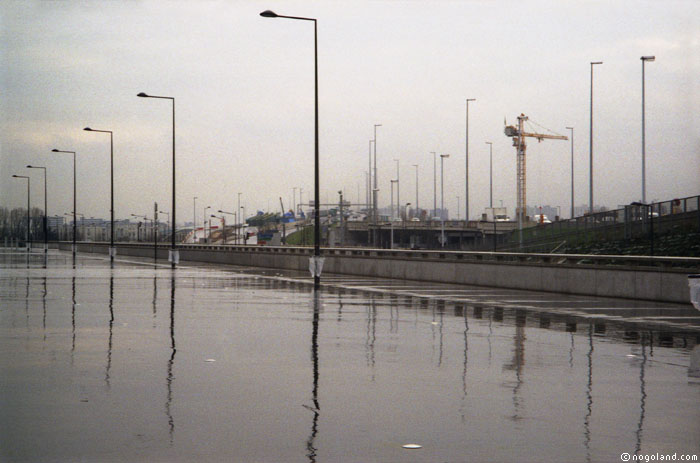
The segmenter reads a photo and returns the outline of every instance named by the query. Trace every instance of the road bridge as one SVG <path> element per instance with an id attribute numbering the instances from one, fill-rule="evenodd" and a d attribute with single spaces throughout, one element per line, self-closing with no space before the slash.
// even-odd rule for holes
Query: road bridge
<path id="1" fill-rule="evenodd" d="M 321 248 L 325 258 L 324 273 L 329 273 L 410 280 L 438 282 L 573 294 L 683 303 L 689 303 L 687 274 L 700 272 L 700 258 L 627 256 L 617 255 L 540 254 L 526 253 L 480 252 L 409 250 L 392 250 L 361 248 Z M 296 270 L 306 270 L 314 248 L 287 246 L 183 245 L 179 247 L 181 260 Z M 149 257 L 154 256 L 153 244 L 117 244 L 119 255 Z M 108 253 L 108 243 L 78 243 L 78 252 Z M 168 245 L 158 247 L 158 259 L 167 259 Z M 70 250 L 71 242 L 53 244 L 63 250 Z"/>

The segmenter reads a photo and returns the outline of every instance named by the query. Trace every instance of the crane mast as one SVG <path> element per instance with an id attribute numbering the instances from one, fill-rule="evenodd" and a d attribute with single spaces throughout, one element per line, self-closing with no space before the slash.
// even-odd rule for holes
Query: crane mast
<path id="1" fill-rule="evenodd" d="M 525 132 L 523 126 L 528 117 L 522 114 L 518 118 L 518 126 L 506 126 L 504 130 L 505 135 L 513 138 L 513 146 L 516 147 L 516 160 L 517 164 L 516 168 L 517 186 L 517 201 L 516 214 L 518 218 L 519 228 L 522 228 L 522 223 L 524 220 L 527 204 L 526 189 L 526 147 L 525 137 L 535 138 L 540 142 L 545 139 L 568 140 L 567 136 L 559 135 L 553 135 L 530 132 Z"/>

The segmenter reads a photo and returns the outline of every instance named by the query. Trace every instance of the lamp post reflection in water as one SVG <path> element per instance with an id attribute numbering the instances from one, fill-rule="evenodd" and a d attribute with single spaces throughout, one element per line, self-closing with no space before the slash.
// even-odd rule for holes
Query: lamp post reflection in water
<path id="1" fill-rule="evenodd" d="M 107 363 L 105 375 L 105 382 L 109 390 L 110 387 L 110 374 L 112 355 L 113 326 L 114 320 L 113 300 L 114 298 L 114 279 L 113 268 L 110 272 L 109 306 L 110 317 L 109 326 L 109 337 L 108 346 Z"/>
<path id="2" fill-rule="evenodd" d="M 320 296 L 318 291 L 314 291 L 312 295 L 313 299 L 313 313 L 312 332 L 311 355 L 313 371 L 313 382 L 312 397 L 313 407 L 305 406 L 308 409 L 312 411 L 314 415 L 311 428 L 311 432 L 306 443 L 307 452 L 307 456 L 311 462 L 315 462 L 317 449 L 314 445 L 316 436 L 318 432 L 318 422 L 320 411 L 320 405 L 318 399 L 319 371 L 318 338 L 320 313 L 319 315 L 320 306 L 319 299 Z"/>
<path id="3" fill-rule="evenodd" d="M 175 334 L 175 274 L 172 272 L 171 281 L 171 294 L 170 317 L 170 329 L 171 353 L 167 367 L 167 377 L 166 381 L 167 387 L 167 400 L 165 406 L 165 411 L 168 418 L 170 443 L 172 444 L 175 427 L 174 420 L 171 412 L 172 396 L 173 366 L 176 353 Z"/>

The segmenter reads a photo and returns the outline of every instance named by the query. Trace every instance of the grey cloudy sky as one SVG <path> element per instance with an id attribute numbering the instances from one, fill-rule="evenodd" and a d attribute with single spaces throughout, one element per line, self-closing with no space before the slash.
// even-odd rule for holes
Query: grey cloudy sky
<path id="1" fill-rule="evenodd" d="M 152 213 L 154 200 L 167 212 L 171 207 L 171 102 L 135 97 L 139 92 L 176 97 L 177 196 L 178 222 L 191 220 L 194 195 L 198 206 L 235 211 L 238 191 L 247 210 L 279 210 L 280 195 L 288 209 L 293 187 L 302 187 L 306 203 L 313 188 L 313 25 L 307 22 L 259 17 L 261 10 L 318 18 L 321 182 L 322 200 L 336 201 L 341 188 L 352 202 L 364 201 L 369 140 L 377 123 L 380 204 L 389 204 L 389 186 L 399 158 L 402 202 L 415 202 L 415 164 L 419 165 L 420 207 L 433 207 L 433 151 L 451 154 L 445 165 L 445 204 L 456 217 L 458 195 L 464 203 L 465 151 L 465 98 L 477 98 L 470 106 L 470 218 L 477 218 L 488 204 L 488 140 L 494 143 L 494 201 L 515 208 L 515 150 L 503 132 L 504 117 L 513 124 L 520 112 L 557 133 L 568 134 L 565 126 L 575 126 L 575 184 L 577 205 L 588 204 L 590 61 L 605 61 L 594 70 L 594 203 L 611 207 L 641 199 L 641 55 L 656 55 L 656 62 L 646 64 L 647 199 L 663 200 L 700 194 L 700 1 L 359 1 L 7 1 L 0 2 L 1 110 L 0 205 L 12 207 L 25 205 L 26 186 L 10 175 L 32 175 L 32 204 L 43 208 L 42 172 L 23 168 L 28 164 L 48 166 L 49 215 L 72 211 L 72 157 L 49 152 L 53 148 L 78 151 L 78 211 L 92 217 L 109 217 L 109 135 L 82 131 L 83 126 L 114 131 L 115 211 L 117 218 Z M 560 205 L 567 216 L 570 202 L 570 142 L 529 140 L 527 164 L 528 205 Z"/>

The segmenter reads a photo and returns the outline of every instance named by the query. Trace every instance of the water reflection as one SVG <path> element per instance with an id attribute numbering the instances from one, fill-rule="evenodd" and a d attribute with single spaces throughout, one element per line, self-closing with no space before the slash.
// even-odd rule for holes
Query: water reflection
<path id="1" fill-rule="evenodd" d="M 172 445 L 175 428 L 175 425 L 171 410 L 173 395 L 172 387 L 173 379 L 173 367 L 176 353 L 175 334 L 175 272 L 173 271 L 171 276 L 170 319 L 170 330 L 171 352 L 167 365 L 167 377 L 166 381 L 167 393 L 167 398 L 165 406 L 165 412 L 168 419 L 169 435 L 170 442 Z"/>
<path id="2" fill-rule="evenodd" d="M 152 325 L 154 329 L 156 326 L 157 304 L 157 269 L 154 269 L 153 288 L 152 313 L 153 311 L 153 323 Z"/>
<path id="3" fill-rule="evenodd" d="M 589 349 L 587 355 L 588 365 L 587 376 L 586 399 L 587 403 L 586 408 L 586 414 L 584 420 L 584 444 L 586 451 L 586 461 L 591 462 L 590 447 L 591 437 L 590 422 L 592 411 L 593 401 L 592 394 L 593 378 L 592 374 L 594 345 L 593 342 L 593 328 L 589 324 Z M 573 331 L 572 333 L 572 347 L 573 345 Z"/>
<path id="4" fill-rule="evenodd" d="M 468 337 L 469 325 L 466 310 L 462 310 L 462 306 L 455 306 L 455 316 L 462 316 L 464 320 L 464 325 L 465 325 L 463 334 L 464 342 L 464 355 L 462 379 L 462 406 L 460 407 L 461 411 L 461 422 L 465 424 L 465 409 L 467 394 L 467 378 L 468 356 Z"/>
<path id="5" fill-rule="evenodd" d="M 641 450 L 643 426 L 646 408 L 646 400 L 647 396 L 646 391 L 645 372 L 647 360 L 647 357 L 644 332 L 642 333 L 641 340 L 641 357 L 639 378 L 640 384 L 640 414 L 637 431 L 636 432 L 636 440 L 635 455 L 638 455 Z"/>
<path id="6" fill-rule="evenodd" d="M 71 311 L 72 331 L 71 359 L 71 365 L 73 365 L 74 359 L 75 348 L 76 338 L 76 325 L 75 321 L 76 309 L 76 278 L 75 273 L 73 273 L 72 282 L 72 295 L 71 299 L 72 303 Z"/>
<path id="7" fill-rule="evenodd" d="M 108 303 L 110 315 L 109 326 L 109 335 L 108 346 L 107 363 L 105 375 L 105 382 L 109 390 L 110 386 L 110 374 L 112 358 L 113 335 L 114 313 L 114 309 L 113 305 L 114 299 L 114 273 L 113 268 L 110 271 L 110 278 L 109 301 Z"/>
<path id="8" fill-rule="evenodd" d="M 304 406 L 313 412 L 313 416 L 310 434 L 306 442 L 307 456 L 310 462 L 316 462 L 317 450 L 315 446 L 315 441 L 318 431 L 318 423 L 320 412 L 320 406 L 318 398 L 319 376 L 319 364 L 318 341 L 320 311 L 320 305 L 319 300 L 320 296 L 318 291 L 314 291 L 312 295 L 313 307 L 312 329 L 311 350 L 311 354 L 313 377 L 312 399 L 313 407 Z"/>
<path id="9" fill-rule="evenodd" d="M 520 395 L 520 390 L 524 381 L 523 378 L 523 372 L 525 364 L 525 311 L 517 308 L 516 317 L 514 341 L 513 356 L 510 363 L 504 365 L 502 370 L 514 371 L 515 375 L 515 379 L 512 391 L 513 413 L 509 419 L 518 422 L 523 418 L 522 413 L 522 399 Z"/>
<path id="10" fill-rule="evenodd" d="M 371 367 L 372 371 L 371 373 L 373 382 L 375 379 L 375 373 L 374 369 L 375 365 L 375 354 L 376 328 L 377 308 L 375 299 L 372 295 L 367 306 L 367 317 L 366 340 L 365 345 L 367 365 Z"/>
<path id="11" fill-rule="evenodd" d="M 43 310 L 42 325 L 43 337 L 43 341 L 46 341 L 47 336 L 46 335 L 46 319 L 47 313 L 46 306 L 48 290 L 47 289 L 47 278 L 46 273 L 43 278 L 43 289 L 42 302 Z"/>

